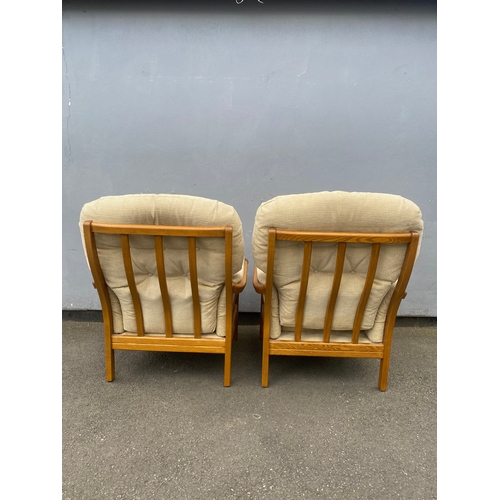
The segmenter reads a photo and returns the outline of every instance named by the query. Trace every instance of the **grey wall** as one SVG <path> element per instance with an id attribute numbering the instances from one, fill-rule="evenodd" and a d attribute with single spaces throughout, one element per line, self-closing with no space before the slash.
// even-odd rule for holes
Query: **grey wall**
<path id="1" fill-rule="evenodd" d="M 399 314 L 409 316 L 436 316 L 436 6 L 434 2 L 373 3 L 369 2 L 289 2 L 246 0 L 240 5 L 231 0 L 200 4 L 190 2 L 135 3 L 117 2 L 67 2 L 63 4 L 62 119 L 63 173 L 62 199 L 63 227 L 63 309 L 101 309 L 84 256 L 78 228 L 79 211 L 84 203 L 104 195 L 136 193 L 180 193 L 216 198 L 237 208 L 245 230 L 246 253 L 251 262 L 251 238 L 254 215 L 261 202 L 281 194 L 328 190 L 371 191 L 401 194 L 421 206 L 425 223 L 424 243 Z M 250 283 L 240 299 L 242 311 L 258 311 L 259 299 Z"/>

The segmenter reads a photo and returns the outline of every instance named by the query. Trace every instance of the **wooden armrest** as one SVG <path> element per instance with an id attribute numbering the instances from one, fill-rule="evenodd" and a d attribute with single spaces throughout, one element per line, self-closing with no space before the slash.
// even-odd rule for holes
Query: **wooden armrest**
<path id="1" fill-rule="evenodd" d="M 245 257 L 244 262 L 244 269 L 243 276 L 240 282 L 238 283 L 233 283 L 232 285 L 232 289 L 233 293 L 238 294 L 243 291 L 244 287 L 245 288 L 247 281 L 248 265 L 248 261 Z"/>
<path id="2" fill-rule="evenodd" d="M 253 282 L 254 289 L 255 289 L 257 293 L 262 294 L 264 294 L 265 293 L 266 285 L 259 282 L 257 276 L 257 267 L 254 267 Z"/>

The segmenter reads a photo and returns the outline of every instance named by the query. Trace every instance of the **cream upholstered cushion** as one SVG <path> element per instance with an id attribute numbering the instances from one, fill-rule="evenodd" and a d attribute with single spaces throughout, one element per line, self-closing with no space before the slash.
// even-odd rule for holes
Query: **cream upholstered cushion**
<path id="1" fill-rule="evenodd" d="M 83 242 L 83 222 L 89 220 L 102 223 L 147 224 L 174 226 L 233 226 L 233 258 L 232 262 L 233 282 L 239 282 L 243 276 L 244 246 L 241 221 L 234 208 L 221 202 L 194 196 L 167 194 L 135 194 L 119 196 L 106 196 L 83 205 L 80 216 L 80 228 Z M 224 238 L 197 238 L 197 267 L 201 308 L 202 333 L 209 334 L 214 332 L 219 336 L 225 336 L 225 295 Z M 115 333 L 136 332 L 137 328 L 133 304 L 124 269 L 120 239 L 118 235 L 96 234 L 96 243 L 103 272 L 111 297 Z M 185 334 L 194 332 L 193 311 L 187 247 L 187 238 L 163 237 L 166 276 L 171 306 L 174 333 Z M 153 236 L 130 236 L 131 252 L 137 288 L 141 301 L 146 333 L 165 334 L 165 327 L 162 300 L 157 274 Z"/>
<path id="2" fill-rule="evenodd" d="M 271 226 L 278 229 L 315 231 L 354 232 L 400 232 L 415 231 L 422 235 L 423 223 L 420 210 L 415 203 L 400 196 L 388 194 L 333 191 L 279 196 L 262 204 L 257 211 L 252 239 L 252 251 L 259 281 L 265 284 L 267 265 L 268 230 Z M 277 241 L 273 283 L 271 338 L 278 338 L 283 331 L 294 327 L 300 284 L 304 243 Z M 381 342 L 386 312 L 405 254 L 405 245 L 382 246 L 375 280 L 362 323 L 362 328 L 371 342 Z M 332 283 L 338 245 L 327 243 L 314 243 L 313 248 L 303 324 L 304 330 L 322 330 Z M 332 330 L 348 330 L 352 329 L 359 298 L 364 285 L 370 257 L 370 245 L 350 244 L 347 248 L 342 280 L 335 309 Z"/>

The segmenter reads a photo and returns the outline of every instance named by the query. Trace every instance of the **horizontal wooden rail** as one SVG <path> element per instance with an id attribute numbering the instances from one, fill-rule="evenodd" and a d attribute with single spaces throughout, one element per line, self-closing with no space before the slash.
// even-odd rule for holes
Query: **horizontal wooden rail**
<path id="1" fill-rule="evenodd" d="M 323 242 L 379 243 L 390 244 L 409 243 L 412 237 L 412 233 L 386 233 L 382 234 L 376 233 L 357 233 L 351 232 L 347 233 L 337 232 L 316 232 L 302 231 L 280 230 L 276 230 L 276 239 L 283 241 L 300 241 Z"/>
<path id="2" fill-rule="evenodd" d="M 270 340 L 269 345 L 269 353 L 273 355 L 308 356 L 343 357 L 355 357 L 382 358 L 384 350 L 383 344 L 367 344 L 337 343 L 309 342 L 303 341 L 299 342 L 276 339 L 278 340 Z"/>
<path id="3" fill-rule="evenodd" d="M 190 352 L 221 353 L 225 353 L 225 338 L 207 338 L 195 339 L 191 336 L 187 337 L 177 337 L 167 338 L 164 336 L 151 335 L 140 337 L 133 334 L 113 334 L 111 340 L 112 348 L 120 350 L 136 350 L 153 351 L 176 352 Z"/>
<path id="4" fill-rule="evenodd" d="M 225 227 L 214 227 L 184 226 L 172 226 L 144 225 L 140 224 L 136 225 L 128 224 L 110 224 L 91 222 L 91 232 L 107 234 L 147 235 L 170 236 L 199 237 L 224 237 L 225 233 Z"/>

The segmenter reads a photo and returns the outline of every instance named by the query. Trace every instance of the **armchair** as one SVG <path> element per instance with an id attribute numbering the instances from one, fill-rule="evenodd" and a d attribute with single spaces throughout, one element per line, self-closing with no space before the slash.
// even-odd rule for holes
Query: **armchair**
<path id="1" fill-rule="evenodd" d="M 238 298 L 246 283 L 247 261 L 244 257 L 244 244 L 240 219 L 234 208 L 218 201 L 193 196 L 162 194 L 138 194 L 103 197 L 82 206 L 79 223 L 85 252 L 102 307 L 105 345 L 106 379 L 111 382 L 115 376 L 114 350 L 135 350 L 210 353 L 224 354 L 224 386 L 230 386 L 232 339 L 237 336 Z"/>

